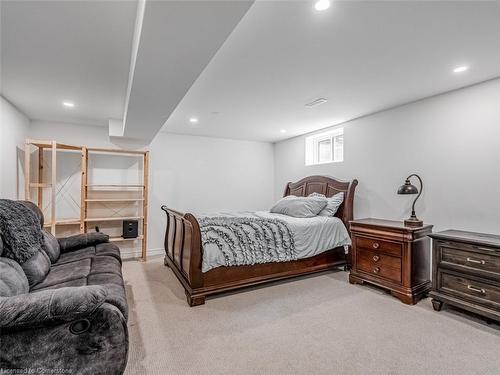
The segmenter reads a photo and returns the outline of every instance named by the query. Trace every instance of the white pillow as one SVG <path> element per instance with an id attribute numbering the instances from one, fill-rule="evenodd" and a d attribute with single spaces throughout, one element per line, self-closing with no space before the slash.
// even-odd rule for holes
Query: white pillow
<path id="1" fill-rule="evenodd" d="M 288 196 L 279 200 L 270 210 L 271 213 L 276 213 L 283 214 L 288 216 L 305 218 L 317 216 L 320 211 L 325 208 L 327 204 L 327 200 L 324 196 L 322 197 L 304 197 Z"/>
<path id="2" fill-rule="evenodd" d="M 318 214 L 318 216 L 326 216 L 333 217 L 342 203 L 344 198 L 344 192 L 340 192 L 329 198 L 326 198 L 325 195 L 318 193 L 312 193 L 308 196 L 311 197 L 323 197 L 327 200 L 327 204 Z"/>

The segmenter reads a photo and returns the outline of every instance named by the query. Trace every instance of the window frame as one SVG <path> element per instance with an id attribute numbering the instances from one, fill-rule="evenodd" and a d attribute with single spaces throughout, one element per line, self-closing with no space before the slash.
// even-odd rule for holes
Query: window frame
<path id="1" fill-rule="evenodd" d="M 336 159 L 335 156 L 335 139 L 340 136 L 344 137 L 344 131 L 343 127 L 339 128 L 336 128 L 325 132 L 319 133 L 306 137 L 305 142 L 305 166 L 319 165 L 333 163 L 339 163 L 344 161 L 344 148 L 342 144 L 342 153 L 340 158 Z M 324 161 L 320 161 L 320 150 L 319 143 L 327 140 L 330 140 L 331 154 L 330 160 Z"/>

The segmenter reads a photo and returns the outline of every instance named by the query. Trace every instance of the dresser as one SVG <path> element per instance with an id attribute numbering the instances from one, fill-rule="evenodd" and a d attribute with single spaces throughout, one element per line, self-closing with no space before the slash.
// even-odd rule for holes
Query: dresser
<path id="1" fill-rule="evenodd" d="M 432 231 L 432 225 L 426 225 L 418 228 L 406 227 L 403 222 L 379 219 L 369 218 L 351 221 L 350 226 L 352 238 L 352 267 L 349 277 L 350 284 L 362 284 L 366 282 L 388 289 L 392 295 L 400 299 L 404 304 L 415 304 L 431 289 L 430 274 L 430 240 L 428 236 Z"/>
<path id="2" fill-rule="evenodd" d="M 435 311 L 441 310 L 444 302 L 483 316 L 491 320 L 500 321 L 500 236 L 454 230 L 448 230 L 430 235 L 433 239 L 433 286 L 430 294 Z"/>

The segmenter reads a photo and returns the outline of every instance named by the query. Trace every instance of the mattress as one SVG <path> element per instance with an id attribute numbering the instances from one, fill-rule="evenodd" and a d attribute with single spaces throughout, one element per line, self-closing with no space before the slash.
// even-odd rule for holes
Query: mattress
<path id="1" fill-rule="evenodd" d="M 336 247 L 351 245 L 351 240 L 348 232 L 342 220 L 336 217 L 332 217 L 318 216 L 310 218 L 298 218 L 280 214 L 271 213 L 268 211 L 258 211 L 256 212 L 224 213 L 219 213 L 208 215 L 199 215 L 203 217 L 254 217 L 268 219 L 276 219 L 286 223 L 292 235 L 294 244 L 294 255 L 296 259 L 301 259 L 311 257 Z M 208 243 L 203 246 L 203 252 L 202 271 L 206 272 L 214 268 L 222 266 L 226 266 L 226 261 L 223 253 L 215 243 Z"/>

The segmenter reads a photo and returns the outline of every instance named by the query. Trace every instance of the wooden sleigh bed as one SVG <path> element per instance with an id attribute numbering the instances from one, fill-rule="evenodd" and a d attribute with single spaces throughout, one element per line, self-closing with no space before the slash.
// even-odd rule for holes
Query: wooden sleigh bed
<path id="1" fill-rule="evenodd" d="M 161 206 L 167 215 L 167 224 L 164 244 L 166 253 L 164 263 L 171 268 L 184 287 L 189 306 L 203 305 L 207 296 L 267 282 L 319 272 L 341 266 L 349 269 L 351 261 L 351 250 L 346 254 L 344 247 L 333 248 L 315 256 L 303 259 L 284 262 L 276 262 L 244 266 L 219 267 L 212 269 L 207 272 L 202 272 L 202 248 L 200 228 L 197 220 L 193 214 L 180 212 Z M 357 180 L 346 182 L 323 176 L 311 176 L 294 183 L 290 182 L 286 186 L 284 195 L 307 196 L 314 192 L 320 193 L 330 197 L 339 192 L 345 192 L 344 201 L 335 215 L 341 219 L 348 230 L 353 216 L 353 210 L 354 196 Z"/>

